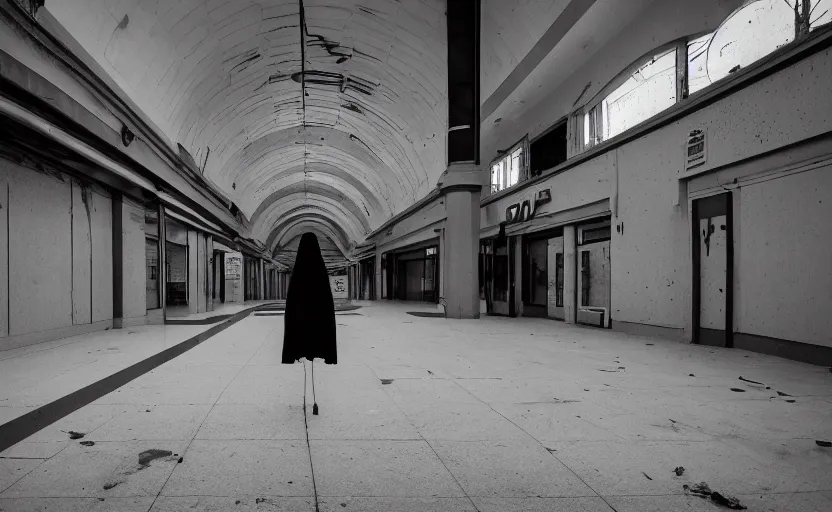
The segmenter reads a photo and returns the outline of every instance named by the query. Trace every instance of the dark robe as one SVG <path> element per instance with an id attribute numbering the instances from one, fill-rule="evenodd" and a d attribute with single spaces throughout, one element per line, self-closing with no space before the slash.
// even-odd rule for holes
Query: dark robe
<path id="1" fill-rule="evenodd" d="M 316 236 L 311 233 L 305 233 L 301 238 L 294 268 L 291 275 L 284 318 L 284 340 L 282 356 L 282 363 L 291 364 L 304 357 L 309 360 L 320 357 L 327 364 L 337 364 L 335 310 L 329 279 Z"/>

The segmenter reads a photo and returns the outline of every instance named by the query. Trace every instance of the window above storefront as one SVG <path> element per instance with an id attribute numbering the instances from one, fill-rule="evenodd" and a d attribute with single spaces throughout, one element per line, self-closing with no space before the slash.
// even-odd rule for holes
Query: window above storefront
<path id="1" fill-rule="evenodd" d="M 727 18 L 714 32 L 687 37 L 659 48 L 651 55 L 641 58 L 607 85 L 595 98 L 574 114 L 578 119 L 575 137 L 580 139 L 578 146 L 585 150 L 608 140 L 652 118 L 693 94 L 703 90 L 756 62 L 782 47 L 797 41 L 832 20 L 832 0 L 753 0 L 746 3 Z"/>
<path id="2" fill-rule="evenodd" d="M 495 193 L 513 186 L 527 178 L 528 174 L 528 140 L 525 138 L 513 146 L 500 157 L 491 163 L 491 193 Z"/>

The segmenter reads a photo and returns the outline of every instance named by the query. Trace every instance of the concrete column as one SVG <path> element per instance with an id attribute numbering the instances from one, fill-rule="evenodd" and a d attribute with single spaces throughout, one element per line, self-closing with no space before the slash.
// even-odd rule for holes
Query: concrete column
<path id="1" fill-rule="evenodd" d="M 265 299 L 264 291 L 265 293 L 264 268 L 264 263 L 262 259 L 258 259 L 258 289 L 257 296 L 260 301 Z"/>
<path id="2" fill-rule="evenodd" d="M 113 325 L 114 329 L 119 329 L 123 327 L 123 294 L 124 284 L 123 269 L 124 265 L 123 258 L 123 238 L 122 234 L 123 216 L 123 198 L 121 193 L 114 192 L 112 196 L 112 249 L 113 275 L 112 279 L 113 283 Z"/>
<path id="3" fill-rule="evenodd" d="M 158 206 L 158 234 L 159 238 L 158 251 L 159 262 L 158 267 L 158 285 L 163 319 L 167 317 L 167 312 L 166 299 L 167 295 L 166 290 L 167 277 L 166 268 L 166 237 L 165 206 L 160 202 Z"/>
<path id="4" fill-rule="evenodd" d="M 206 311 L 214 311 L 214 304 L 213 293 L 215 282 L 214 264 L 213 237 L 212 235 L 206 235 L 206 260 L 207 264 L 206 271 Z"/>
<path id="5" fill-rule="evenodd" d="M 523 315 L 523 288 L 525 284 L 523 280 L 523 274 L 522 270 L 523 264 L 523 257 L 522 236 L 512 237 L 514 242 L 514 253 L 513 257 L 514 261 L 514 285 L 511 290 L 514 296 L 515 311 L 514 312 L 515 316 L 520 317 Z"/>
<path id="6" fill-rule="evenodd" d="M 577 303 L 577 255 L 576 230 L 574 225 L 564 226 L 564 307 L 565 321 L 572 324 L 576 323 Z"/>
<path id="7" fill-rule="evenodd" d="M 199 260 L 198 256 L 199 252 L 199 232 L 189 229 L 187 232 L 187 297 L 189 309 L 189 313 L 194 314 L 199 312 L 198 308 L 199 282 Z"/>
<path id="8" fill-rule="evenodd" d="M 445 286 L 444 288 L 445 277 L 448 267 L 448 262 L 446 259 L 445 234 L 445 229 L 441 229 L 439 233 L 439 255 L 438 259 L 439 263 L 439 296 L 445 298 Z"/>
<path id="9" fill-rule="evenodd" d="M 378 248 L 375 253 L 375 300 L 380 300 L 383 298 L 382 291 L 383 290 L 382 285 L 383 280 L 382 271 L 382 258 L 383 252 Z"/>
<path id="10" fill-rule="evenodd" d="M 445 312 L 447 318 L 480 318 L 477 262 L 480 221 L 480 195 L 483 181 L 479 167 L 480 101 L 479 86 L 480 0 L 456 0 L 447 4 L 448 76 L 448 168 L 439 180 L 439 187 L 444 197 L 447 217 L 445 223 L 443 268 L 439 270 L 445 276 L 444 283 Z"/>
<path id="11" fill-rule="evenodd" d="M 477 269 L 477 251 L 479 239 L 479 205 L 480 193 L 479 189 L 454 188 L 445 191 L 445 203 L 447 214 L 444 249 L 445 284 L 444 290 L 446 318 L 479 318 L 478 274 Z"/>

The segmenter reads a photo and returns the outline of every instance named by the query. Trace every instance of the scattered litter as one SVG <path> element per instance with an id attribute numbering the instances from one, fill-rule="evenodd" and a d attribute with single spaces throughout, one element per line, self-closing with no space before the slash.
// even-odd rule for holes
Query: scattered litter
<path id="1" fill-rule="evenodd" d="M 644 472 L 641 473 L 647 478 L 647 479 L 652 481 L 653 479 L 648 475 Z"/>
<path id="2" fill-rule="evenodd" d="M 429 370 L 426 371 L 431 375 L 434 375 L 434 373 Z"/>
<path id="3" fill-rule="evenodd" d="M 74 431 L 67 431 L 69 432 L 64 432 L 69 435 L 70 439 L 74 440 L 82 438 L 85 436 L 85 433 L 82 433 Z"/>
<path id="4" fill-rule="evenodd" d="M 105 490 L 109 490 L 115 487 L 121 483 L 123 483 L 121 481 L 117 481 L 115 482 L 109 482 L 105 484 L 104 483 L 103 489 Z"/>
<path id="5" fill-rule="evenodd" d="M 817 440 L 815 441 L 818 446 L 825 447 L 827 448 L 832 447 L 832 442 L 826 441 Z"/>
<path id="6" fill-rule="evenodd" d="M 677 475 L 675 476 L 681 476 L 684 474 L 685 470 L 685 468 L 681 466 L 677 467 L 672 471 Z"/>
<path id="7" fill-rule="evenodd" d="M 739 378 L 739 380 L 746 382 L 752 383 L 753 384 L 764 385 L 764 384 L 759 382 L 743 378 L 741 375 Z"/>
<path id="8" fill-rule="evenodd" d="M 566 403 L 576 403 L 580 402 L 579 400 L 567 399 L 559 399 L 556 397 L 553 399 L 555 403 L 565 404 Z"/>
<path id="9" fill-rule="evenodd" d="M 178 463 L 182 463 L 183 461 L 183 457 L 181 457 L 178 459 Z"/>
<path id="10" fill-rule="evenodd" d="M 151 412 L 151 410 L 150 409 L 146 409 L 145 413 L 146 412 Z"/>
<path id="11" fill-rule="evenodd" d="M 584 391 L 589 391 L 589 389 L 584 389 Z"/>
<path id="12" fill-rule="evenodd" d="M 766 386 L 765 389 L 770 390 L 771 388 L 772 387 Z"/>
<path id="13" fill-rule="evenodd" d="M 394 379 L 380 379 L 382 385 L 388 385 L 392 383 Z"/>
<path id="14" fill-rule="evenodd" d="M 293 484 L 293 481 L 288 481 L 288 484 Z"/>
<path id="15" fill-rule="evenodd" d="M 669 419 L 670 422 L 674 424 L 678 422 L 672 419 Z"/>
<path id="16" fill-rule="evenodd" d="M 790 395 L 786 393 L 779 391 L 777 391 L 778 395 L 781 396 L 791 397 L 793 395 Z"/>
<path id="17" fill-rule="evenodd" d="M 604 369 L 600 369 L 597 371 L 608 372 L 617 372 L 617 370 Z"/>
<path id="18" fill-rule="evenodd" d="M 744 510 L 748 508 L 744 506 L 735 498 L 721 494 L 710 489 L 707 483 L 703 482 L 693 485 L 694 486 L 683 485 L 683 489 L 688 493 L 704 498 L 707 498 L 717 504 L 731 509 L 740 510 Z"/>
<path id="19" fill-rule="evenodd" d="M 346 507 L 347 505 L 346 503 L 342 503 L 340 504 L 342 507 Z"/>
<path id="20" fill-rule="evenodd" d="M 236 500 L 235 503 L 235 505 L 239 505 L 241 502 L 240 500 Z"/>
<path id="21" fill-rule="evenodd" d="M 653 346 L 654 344 L 652 343 L 648 343 L 645 345 L 649 346 Z"/>
<path id="22" fill-rule="evenodd" d="M 691 377 L 695 377 L 695 375 L 691 373 L 691 374 L 688 375 Z"/>
<path id="23" fill-rule="evenodd" d="M 545 449 L 551 453 L 551 452 L 555 452 L 557 450 L 555 449 L 546 447 Z"/>
<path id="24" fill-rule="evenodd" d="M 734 392 L 745 392 L 745 390 L 744 389 L 736 388 L 729 388 Z"/>
<path id="25" fill-rule="evenodd" d="M 621 366 L 619 366 L 618 369 L 625 369 L 625 367 Z"/>
<path id="26" fill-rule="evenodd" d="M 84 446 L 93 446 L 95 443 L 92 441 L 81 441 L 80 444 Z"/>
<path id="27" fill-rule="evenodd" d="M 785 402 L 790 403 L 795 403 L 796 401 L 792 399 L 790 400 L 785 400 Z"/>

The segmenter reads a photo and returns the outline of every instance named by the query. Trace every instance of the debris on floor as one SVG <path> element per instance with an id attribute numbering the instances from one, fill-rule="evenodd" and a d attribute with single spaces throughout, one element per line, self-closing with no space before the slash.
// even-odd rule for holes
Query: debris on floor
<path id="1" fill-rule="evenodd" d="M 81 441 L 80 444 L 84 446 L 93 446 L 95 443 L 92 441 Z"/>
<path id="2" fill-rule="evenodd" d="M 681 466 L 677 467 L 672 471 L 677 475 L 675 476 L 681 476 L 684 474 L 685 470 L 685 468 Z"/>
<path id="3" fill-rule="evenodd" d="M 553 401 L 556 403 L 562 404 L 569 403 L 576 403 L 580 402 L 579 400 L 567 399 L 560 399 L 554 396 Z"/>
<path id="4" fill-rule="evenodd" d="M 777 391 L 778 395 L 781 396 L 791 397 L 792 396 L 788 394 L 780 391 Z"/>
<path id="5" fill-rule="evenodd" d="M 832 447 L 832 442 L 828 441 L 816 440 L 816 444 L 821 447 L 825 447 L 827 448 Z"/>
<path id="6" fill-rule="evenodd" d="M 434 375 L 434 373 L 429 370 L 426 371 L 431 375 Z"/>
<path id="7" fill-rule="evenodd" d="M 790 403 L 795 403 L 796 401 L 792 399 L 788 400 L 785 400 L 785 402 Z"/>
<path id="8" fill-rule="evenodd" d="M 74 431 L 63 431 L 68 434 L 71 440 L 82 439 L 85 435 L 85 433 L 78 432 Z"/>
<path id="9" fill-rule="evenodd" d="M 392 383 L 394 379 L 380 379 L 382 385 L 388 385 Z"/>
<path id="10" fill-rule="evenodd" d="M 641 473 L 647 478 L 647 479 L 652 481 L 653 479 L 648 475 L 644 472 Z"/>
<path id="11" fill-rule="evenodd" d="M 138 457 L 139 464 L 143 469 L 149 465 L 152 461 L 160 458 L 172 456 L 174 452 L 167 450 L 151 449 L 140 453 Z"/>
<path id="12" fill-rule="evenodd" d="M 744 389 L 736 388 L 730 388 L 731 391 L 736 392 L 745 392 L 745 390 Z"/>
<path id="13" fill-rule="evenodd" d="M 688 375 L 691 377 L 695 377 L 696 376 L 692 373 Z"/>
<path id="14" fill-rule="evenodd" d="M 739 376 L 739 380 L 750 383 L 760 385 L 764 385 L 763 383 L 747 379 L 741 376 Z"/>
<path id="15" fill-rule="evenodd" d="M 109 482 L 105 484 L 104 483 L 103 489 L 105 490 L 109 490 L 115 487 L 121 483 L 123 482 L 121 481 L 116 481 L 114 482 Z"/>
<path id="16" fill-rule="evenodd" d="M 718 492 L 711 490 L 707 483 L 701 481 L 701 483 L 690 486 L 684 483 L 683 488 L 686 492 L 700 497 L 709 499 L 717 504 L 730 509 L 741 510 L 745 510 L 748 508 L 741 504 L 736 498 L 724 495 Z"/>

